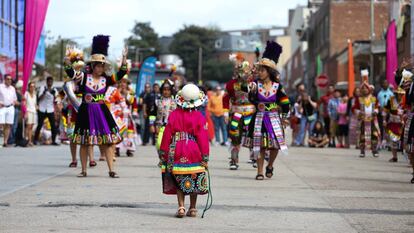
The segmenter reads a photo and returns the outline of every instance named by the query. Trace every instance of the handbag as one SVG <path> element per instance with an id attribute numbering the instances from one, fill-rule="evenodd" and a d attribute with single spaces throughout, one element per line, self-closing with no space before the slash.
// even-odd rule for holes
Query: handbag
<path id="1" fill-rule="evenodd" d="M 316 114 L 311 114 L 313 115 L 307 116 L 307 120 L 310 121 L 315 121 L 317 117 L 316 118 Z"/>

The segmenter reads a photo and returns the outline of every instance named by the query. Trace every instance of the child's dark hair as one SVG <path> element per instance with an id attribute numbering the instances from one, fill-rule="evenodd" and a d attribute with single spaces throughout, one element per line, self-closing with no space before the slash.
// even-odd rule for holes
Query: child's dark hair
<path id="1" fill-rule="evenodd" d="M 318 120 L 318 122 L 317 120 L 313 128 L 313 132 L 316 133 L 321 134 L 325 134 L 324 126 L 323 126 L 322 122 Z M 320 125 L 320 129 L 318 129 L 315 127 L 319 124 Z"/>
<path id="2" fill-rule="evenodd" d="M 160 87 L 160 92 L 162 93 L 165 87 L 168 86 L 170 87 L 171 92 L 172 96 L 175 96 L 176 93 L 175 92 L 174 85 L 169 83 L 169 81 L 165 80 Z"/>

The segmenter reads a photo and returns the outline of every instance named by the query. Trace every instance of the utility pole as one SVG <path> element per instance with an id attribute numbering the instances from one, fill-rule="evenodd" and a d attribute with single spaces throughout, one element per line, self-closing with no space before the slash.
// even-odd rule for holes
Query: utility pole
<path id="1" fill-rule="evenodd" d="M 138 63 L 140 62 L 139 57 L 140 48 L 137 47 L 135 50 L 135 62 Z"/>
<path id="2" fill-rule="evenodd" d="M 64 56 L 64 39 L 59 36 L 60 42 L 60 61 L 63 62 Z M 60 68 L 59 79 L 61 82 L 63 79 L 63 64 L 60 64 Z"/>
<path id="3" fill-rule="evenodd" d="M 199 51 L 198 64 L 198 85 L 202 85 L 202 54 L 203 52 L 202 47 L 199 47 Z"/>

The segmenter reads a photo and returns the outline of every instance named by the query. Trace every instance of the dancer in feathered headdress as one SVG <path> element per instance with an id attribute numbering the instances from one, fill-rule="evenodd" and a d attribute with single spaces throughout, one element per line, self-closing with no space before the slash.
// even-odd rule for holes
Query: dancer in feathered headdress
<path id="1" fill-rule="evenodd" d="M 248 97 L 248 89 L 247 87 L 250 80 L 252 80 L 252 69 L 248 61 L 246 61 L 241 53 L 237 53 L 235 54 L 230 54 L 229 59 L 234 65 L 233 79 L 226 83 L 225 90 L 225 94 L 223 98 L 224 117 L 224 121 L 229 124 L 228 133 L 231 140 L 231 156 L 229 165 L 231 170 L 238 170 L 239 154 L 242 141 L 246 135 L 248 126 L 255 110 L 255 106 L 250 101 Z"/>
<path id="2" fill-rule="evenodd" d="M 123 53 L 122 65 L 117 74 L 107 75 L 110 71 L 110 64 L 106 57 L 109 45 L 109 36 L 99 35 L 93 38 L 91 59 L 85 63 L 88 67 L 87 71 L 77 70 L 70 62 L 70 57 L 65 57 L 65 70 L 68 76 L 75 80 L 79 91 L 82 95 L 82 102 L 79 108 L 74 131 L 71 137 L 72 142 L 81 145 L 81 154 L 82 172 L 77 176 L 82 177 L 87 177 L 86 168 L 88 151 L 90 146 L 97 145 L 101 146 L 106 156 L 109 169 L 109 176 L 113 178 L 119 178 L 113 169 L 113 151 L 111 148 L 113 144 L 119 143 L 122 139 L 117 125 L 108 108 L 105 103 L 105 93 L 108 87 L 112 85 L 126 74 L 127 69 L 126 62 L 127 48 Z M 67 54 L 71 54 L 71 51 L 67 51 Z"/>
<path id="3" fill-rule="evenodd" d="M 257 64 L 258 76 L 258 81 L 249 85 L 250 91 L 250 99 L 256 106 L 256 111 L 250 123 L 248 137 L 244 145 L 253 149 L 254 156 L 257 158 L 257 165 L 258 167 L 256 179 L 263 180 L 264 159 L 266 151 L 270 151 L 270 158 L 265 173 L 266 177 L 272 178 L 274 169 L 273 164 L 280 149 L 283 152 L 287 152 L 287 145 L 284 134 L 284 123 L 286 125 L 290 107 L 290 103 L 281 83 L 279 83 L 279 74 L 276 67 L 280 55 L 282 51 L 282 47 L 277 43 L 268 41 L 267 45 L 262 57 Z"/>
<path id="4" fill-rule="evenodd" d="M 369 75 L 368 70 L 362 70 L 361 73 L 362 81 L 360 89 L 361 89 L 361 97 L 357 98 L 352 109 L 354 113 L 358 115 L 359 121 L 358 125 L 358 129 L 360 132 L 360 151 L 361 149 L 360 157 L 365 157 L 365 149 L 371 149 L 374 157 L 378 157 L 378 144 L 380 137 L 380 131 L 378 121 L 379 106 L 378 102 L 376 98 L 373 94 L 372 88 L 368 81 L 368 77 Z"/>
<path id="5" fill-rule="evenodd" d="M 400 68 L 396 72 L 395 78 L 397 83 L 405 92 L 405 102 L 404 106 L 405 112 L 403 117 L 405 120 L 404 125 L 403 143 L 403 147 L 408 155 L 412 168 L 413 179 L 411 179 L 411 183 L 414 183 L 414 76 L 412 70 L 413 65 L 412 62 L 406 62 L 404 61 Z"/>

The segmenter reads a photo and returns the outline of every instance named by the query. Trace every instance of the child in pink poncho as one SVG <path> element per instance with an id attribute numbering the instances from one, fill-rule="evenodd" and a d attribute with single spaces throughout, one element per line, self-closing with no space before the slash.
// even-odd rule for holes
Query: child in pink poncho
<path id="1" fill-rule="evenodd" d="M 190 207 L 186 216 L 196 217 L 197 213 L 196 206 L 197 194 L 207 194 L 209 189 L 208 184 L 208 179 L 206 175 L 206 169 L 209 157 L 209 141 L 206 121 L 203 115 L 196 108 L 202 105 L 205 100 L 204 92 L 200 92 L 199 88 L 193 84 L 188 84 L 177 94 L 176 101 L 179 108 L 175 110 L 169 115 L 168 122 L 165 128 L 160 148 L 160 156 L 162 172 L 163 188 L 163 194 L 177 194 L 179 207 L 176 216 L 179 217 L 184 217 L 185 213 L 184 200 L 185 195 L 190 195 Z"/>

